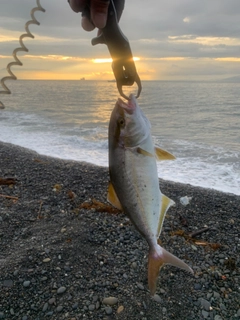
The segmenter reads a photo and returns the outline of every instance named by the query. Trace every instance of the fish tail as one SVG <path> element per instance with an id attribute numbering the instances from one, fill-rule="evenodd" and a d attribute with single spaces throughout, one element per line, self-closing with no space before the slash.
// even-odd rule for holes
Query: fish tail
<path id="1" fill-rule="evenodd" d="M 157 280 L 161 267 L 165 264 L 169 264 L 174 266 L 185 270 L 193 274 L 193 270 L 184 262 L 163 248 L 159 245 L 157 245 L 156 249 L 152 250 L 150 250 L 148 258 L 148 284 L 151 296 L 152 295 L 154 295 L 156 291 L 156 286 Z"/>

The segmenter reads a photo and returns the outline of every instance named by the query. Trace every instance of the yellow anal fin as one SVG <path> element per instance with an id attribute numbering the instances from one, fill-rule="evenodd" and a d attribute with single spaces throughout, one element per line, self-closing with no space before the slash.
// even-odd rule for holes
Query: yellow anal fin
<path id="1" fill-rule="evenodd" d="M 176 159 L 174 155 L 173 155 L 167 151 L 155 146 L 155 153 L 157 160 L 161 161 L 166 160 L 172 160 Z"/>
<path id="2" fill-rule="evenodd" d="M 194 274 L 192 269 L 184 262 L 163 248 L 159 246 L 158 247 L 159 248 L 158 252 L 156 251 L 151 251 L 149 252 L 148 263 L 148 284 L 150 292 L 152 296 L 155 294 L 156 290 L 157 279 L 161 268 L 164 264 L 169 264 L 174 266 L 185 270 L 193 274 Z"/>
<path id="3" fill-rule="evenodd" d="M 160 213 L 159 217 L 158 228 L 158 236 L 160 235 L 162 227 L 166 213 L 170 206 L 174 205 L 175 203 L 175 202 L 166 196 L 162 194 L 161 201 Z"/>
<path id="4" fill-rule="evenodd" d="M 111 204 L 116 208 L 122 211 L 123 211 L 122 205 L 121 204 L 118 198 L 114 188 L 111 182 L 109 182 L 108 189 L 107 201 Z"/>

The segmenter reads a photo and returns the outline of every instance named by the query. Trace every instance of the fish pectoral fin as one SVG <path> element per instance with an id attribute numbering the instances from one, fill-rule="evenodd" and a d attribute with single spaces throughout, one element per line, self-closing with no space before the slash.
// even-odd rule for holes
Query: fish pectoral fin
<path id="1" fill-rule="evenodd" d="M 156 146 L 155 147 L 155 153 L 157 160 L 161 161 L 166 160 L 174 160 L 176 159 L 174 155 L 173 155 L 167 151 L 160 148 Z"/>
<path id="2" fill-rule="evenodd" d="M 155 294 L 156 290 L 156 286 L 157 280 L 161 267 L 165 264 L 169 264 L 174 266 L 185 270 L 191 273 L 192 274 L 194 274 L 193 270 L 184 262 L 166 250 L 160 246 L 158 245 L 159 250 L 158 251 L 158 252 L 154 251 L 150 251 L 149 253 L 148 262 L 148 284 L 150 292 L 152 296 Z"/>
<path id="3" fill-rule="evenodd" d="M 151 153 L 139 147 L 137 147 L 136 151 L 138 152 L 136 153 L 142 154 L 142 155 L 150 157 L 154 157 L 155 156 Z"/>
<path id="4" fill-rule="evenodd" d="M 162 194 L 160 210 L 159 220 L 158 225 L 158 236 L 161 232 L 161 231 L 163 223 L 166 213 L 170 206 L 175 205 L 175 202 L 166 196 Z"/>
<path id="5" fill-rule="evenodd" d="M 116 208 L 122 211 L 123 211 L 123 209 L 121 204 L 118 198 L 114 188 L 111 182 L 109 182 L 108 188 L 107 201 L 111 204 Z"/>

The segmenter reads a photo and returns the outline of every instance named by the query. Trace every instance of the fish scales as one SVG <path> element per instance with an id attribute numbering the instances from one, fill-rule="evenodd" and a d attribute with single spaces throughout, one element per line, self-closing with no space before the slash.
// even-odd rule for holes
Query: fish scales
<path id="1" fill-rule="evenodd" d="M 151 180 L 151 172 L 156 169 L 154 163 L 157 162 L 152 159 L 151 164 L 146 165 L 146 162 L 142 155 L 132 150 L 122 150 L 125 164 L 124 169 L 120 171 L 118 170 L 115 175 L 115 179 L 111 180 L 115 186 L 122 177 L 121 186 L 121 192 L 118 192 L 119 196 L 119 200 L 126 212 L 131 211 L 130 219 L 139 231 L 143 234 L 147 241 L 151 241 L 149 238 L 150 232 L 152 237 L 153 235 L 157 236 L 158 214 L 160 209 L 159 206 L 160 198 L 159 185 L 157 180 Z M 149 219 L 149 212 L 153 213 L 151 219 Z M 119 167 L 118 162 L 115 166 Z M 135 199 L 135 202 L 130 200 Z"/>

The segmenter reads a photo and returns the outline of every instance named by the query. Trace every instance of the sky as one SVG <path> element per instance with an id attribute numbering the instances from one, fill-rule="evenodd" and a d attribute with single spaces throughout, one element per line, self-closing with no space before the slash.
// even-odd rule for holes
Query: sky
<path id="1" fill-rule="evenodd" d="M 141 80 L 185 80 L 189 81 L 200 80 L 217 80 L 231 77 L 240 76 L 240 0 L 126 0 L 125 7 L 120 23 L 120 27 L 130 42 L 133 54 L 137 58 L 136 65 Z M 81 29 L 81 14 L 73 12 L 70 8 L 66 0 L 40 0 L 41 5 L 45 8 L 46 13 L 38 12 L 35 15 L 40 23 L 29 27 L 35 38 L 25 38 L 24 42 L 29 51 L 17 54 L 24 66 L 16 66 L 12 68 L 18 79 L 66 79 L 77 80 L 84 77 L 88 80 L 109 80 L 114 78 L 110 61 L 98 63 L 96 59 L 110 59 L 106 45 L 91 46 L 91 41 L 96 35 L 97 31 L 87 32 Z M 30 10 L 37 5 L 35 0 L 0 0 L 0 79 L 7 75 L 6 67 L 9 62 L 13 61 L 12 52 L 19 44 L 18 39 L 21 34 L 25 32 L 24 25 L 30 18 Z"/>

